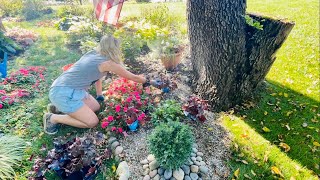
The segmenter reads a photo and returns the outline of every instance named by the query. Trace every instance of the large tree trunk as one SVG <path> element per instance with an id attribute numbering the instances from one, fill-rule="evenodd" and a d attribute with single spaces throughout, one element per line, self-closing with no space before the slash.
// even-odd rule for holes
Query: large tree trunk
<path id="1" fill-rule="evenodd" d="M 224 110 L 240 102 L 249 95 L 256 87 L 259 82 L 263 80 L 275 59 L 274 55 L 277 50 L 282 44 L 291 30 L 294 24 L 289 22 L 278 21 L 258 16 L 250 15 L 255 19 L 260 21 L 263 26 L 263 30 L 259 30 L 246 24 L 245 18 L 246 0 L 226 0 L 222 1 L 218 0 L 189 0 L 187 6 L 189 35 L 191 47 L 191 56 L 194 73 L 194 85 L 193 89 L 198 94 L 209 101 L 214 110 Z"/>

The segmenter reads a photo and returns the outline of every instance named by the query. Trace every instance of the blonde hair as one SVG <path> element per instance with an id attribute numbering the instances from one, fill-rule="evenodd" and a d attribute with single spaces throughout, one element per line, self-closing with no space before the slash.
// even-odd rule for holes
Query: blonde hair
<path id="1" fill-rule="evenodd" d="M 122 63 L 122 54 L 120 48 L 120 44 L 119 40 L 115 38 L 111 35 L 106 35 L 102 37 L 99 44 L 98 45 L 96 49 L 96 51 L 102 55 L 107 56 L 113 61 L 117 63 Z"/>

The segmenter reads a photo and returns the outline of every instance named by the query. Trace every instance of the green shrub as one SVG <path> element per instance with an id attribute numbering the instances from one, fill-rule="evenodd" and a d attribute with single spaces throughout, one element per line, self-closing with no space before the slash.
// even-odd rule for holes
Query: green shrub
<path id="1" fill-rule="evenodd" d="M 97 46 L 98 42 L 97 38 L 89 37 L 91 36 L 87 36 L 81 40 L 80 45 L 80 49 L 83 54 L 93 49 Z"/>
<path id="2" fill-rule="evenodd" d="M 0 15 L 2 14 L 4 16 L 16 16 L 20 14 L 23 7 L 23 1 L 21 0 L 0 0 Z"/>
<path id="3" fill-rule="evenodd" d="M 41 12 L 44 7 L 43 2 L 40 0 L 26 0 L 25 2 L 24 0 L 22 12 L 26 20 L 30 20 L 35 19 L 41 16 L 42 14 Z"/>
<path id="4" fill-rule="evenodd" d="M 163 122 L 165 123 L 171 121 L 181 121 L 179 120 L 183 117 L 183 113 L 181 108 L 181 104 L 174 100 L 166 100 L 166 101 L 160 104 L 160 106 L 155 109 L 151 116 L 152 116 L 152 121 L 154 125 L 158 125 Z"/>
<path id="5" fill-rule="evenodd" d="M 142 9 L 141 14 L 142 18 L 143 17 L 149 22 L 160 27 L 161 28 L 168 27 L 174 24 L 175 21 L 174 16 L 173 14 L 169 12 L 169 8 L 165 5 L 163 4 L 161 4 L 151 8 L 150 7 Z"/>
<path id="6" fill-rule="evenodd" d="M 84 16 L 88 18 L 89 18 L 93 17 L 94 11 L 93 13 L 94 9 L 90 6 L 91 7 L 75 5 L 66 5 L 64 6 L 63 6 L 57 10 L 57 16 L 61 18 L 65 17 L 74 16 Z"/>
<path id="7" fill-rule="evenodd" d="M 168 123 L 162 123 L 156 127 L 148 139 L 148 144 L 150 152 L 154 155 L 159 164 L 166 169 L 176 169 L 182 166 L 190 156 L 192 150 L 192 146 L 194 139 L 192 132 L 189 126 L 183 124 L 179 122 L 172 121 Z"/>
<path id="8" fill-rule="evenodd" d="M 13 136 L 2 136 L 0 139 L 0 179 L 14 179 L 15 175 L 14 169 L 12 168 L 16 165 L 20 165 L 17 163 L 22 160 L 23 152 L 24 152 L 25 144 L 23 140 L 17 137 Z"/>

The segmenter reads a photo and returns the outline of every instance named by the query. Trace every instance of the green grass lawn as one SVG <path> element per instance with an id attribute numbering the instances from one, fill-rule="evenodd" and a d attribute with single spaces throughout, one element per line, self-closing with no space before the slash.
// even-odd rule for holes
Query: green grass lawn
<path id="1" fill-rule="evenodd" d="M 229 163 L 233 173 L 239 168 L 239 178 L 266 179 L 275 179 L 270 167 L 277 167 L 286 180 L 292 177 L 299 179 L 317 179 L 315 173 L 320 174 L 319 166 L 320 148 L 315 145 L 320 140 L 319 123 L 320 119 L 319 108 L 319 36 L 319 2 L 315 0 L 248 0 L 248 11 L 276 17 L 284 17 L 296 22 L 295 26 L 284 44 L 277 54 L 277 58 L 267 77 L 267 88 L 257 93 L 254 99 L 247 102 L 246 108 L 237 110 L 231 115 L 222 115 L 222 122 L 233 138 L 233 157 Z M 43 154 L 39 149 L 43 144 L 52 145 L 52 136 L 44 135 L 42 128 L 42 116 L 48 102 L 48 96 L 45 92 L 34 99 L 27 101 L 23 104 L 13 106 L 9 109 L 0 111 L 0 130 L 18 135 L 33 143 L 27 150 L 21 166 L 18 170 L 17 179 L 24 179 L 31 166 L 31 162 L 27 159 L 32 155 Z M 48 87 L 57 76 L 62 72 L 61 67 L 66 64 L 76 61 L 80 56 L 77 52 L 71 51 L 65 47 L 65 33 L 52 28 L 39 28 L 34 25 L 37 21 L 4 24 L 8 27 L 18 26 L 35 31 L 40 36 L 38 41 L 14 61 L 9 63 L 9 70 L 13 71 L 23 66 L 40 65 L 47 67 L 47 81 Z M 122 17 L 139 16 L 140 11 L 156 4 L 144 4 L 124 3 Z M 185 19 L 185 3 L 168 3 L 169 9 L 180 17 L 179 19 Z M 64 128 L 57 136 L 73 131 L 84 132 L 72 128 Z M 287 153 L 279 146 L 281 142 L 291 147 Z M 263 131 L 266 126 L 271 132 Z M 42 19 L 53 18 L 49 16 Z"/>

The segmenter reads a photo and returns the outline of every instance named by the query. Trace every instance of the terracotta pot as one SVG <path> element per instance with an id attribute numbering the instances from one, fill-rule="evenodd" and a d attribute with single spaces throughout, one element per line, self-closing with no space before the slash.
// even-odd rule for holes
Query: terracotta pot
<path id="1" fill-rule="evenodd" d="M 172 54 L 164 54 L 160 56 L 161 61 L 166 70 L 172 70 L 177 67 L 177 65 L 181 62 L 182 52 L 184 51 L 180 50 L 178 53 Z"/>

